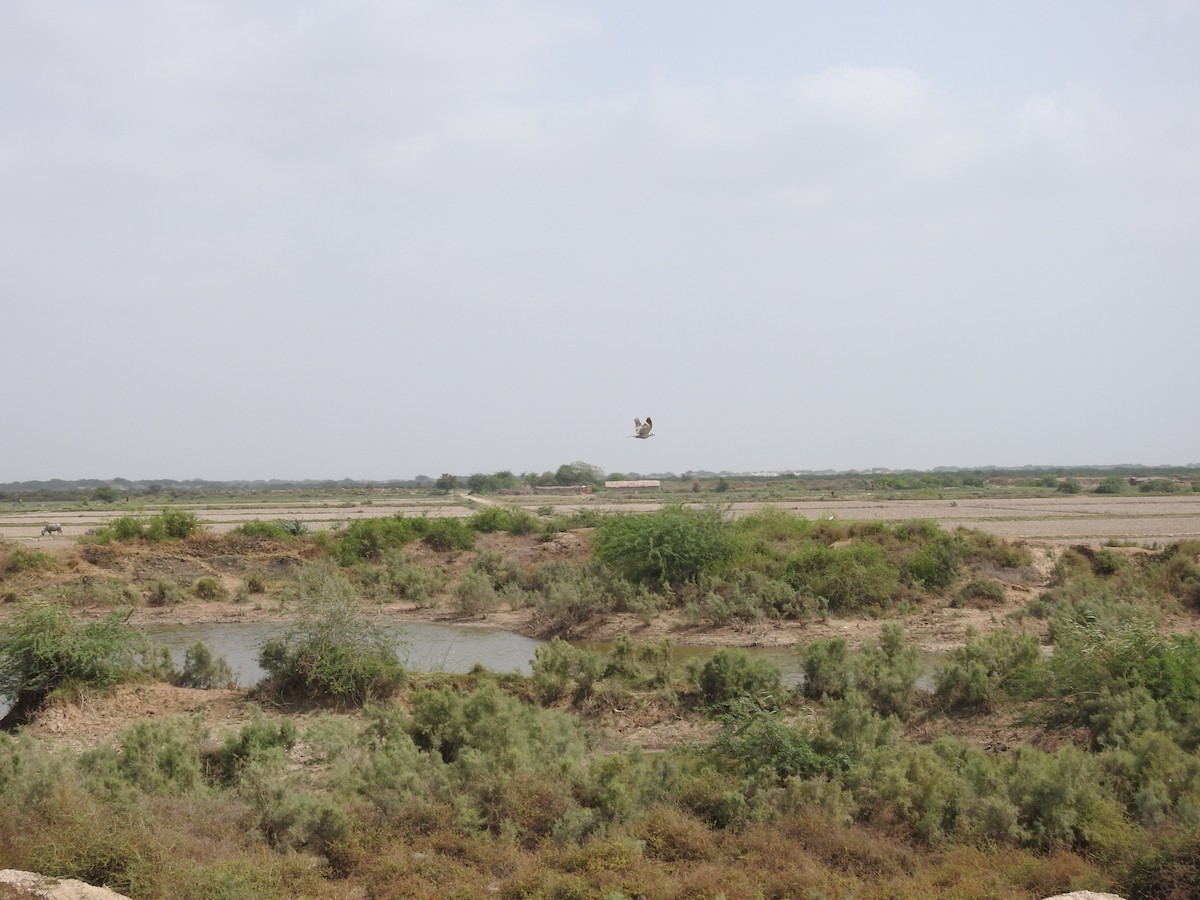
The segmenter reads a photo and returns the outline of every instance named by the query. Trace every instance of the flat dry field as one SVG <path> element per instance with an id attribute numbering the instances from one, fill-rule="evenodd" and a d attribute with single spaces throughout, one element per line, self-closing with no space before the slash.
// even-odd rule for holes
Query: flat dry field
<path id="1" fill-rule="evenodd" d="M 1140 545 L 1167 544 L 1186 539 L 1200 539 L 1200 493 L 1171 496 L 1129 496 L 1083 495 L 1017 499 L 899 500 L 870 498 L 809 501 L 745 502 L 722 498 L 735 516 L 772 506 L 812 519 L 899 521 L 930 518 L 943 526 L 976 528 L 1006 539 L 1055 544 L 1130 542 Z M 322 505 L 187 507 L 214 533 L 225 533 L 248 521 L 301 520 L 313 531 L 347 525 L 355 520 L 396 514 L 466 517 L 477 509 L 464 495 L 439 498 Z M 16 507 L 0 513 L 0 537 L 27 543 L 73 539 L 132 510 L 118 506 L 54 512 Z M 654 510 L 661 504 L 652 497 L 613 503 L 598 494 L 555 503 L 555 509 L 564 512 L 578 509 L 640 511 Z M 547 503 L 543 497 L 481 498 L 478 503 L 503 503 L 535 510 Z M 47 521 L 63 525 L 63 535 L 40 536 Z M 147 506 L 145 516 L 158 510 Z"/>

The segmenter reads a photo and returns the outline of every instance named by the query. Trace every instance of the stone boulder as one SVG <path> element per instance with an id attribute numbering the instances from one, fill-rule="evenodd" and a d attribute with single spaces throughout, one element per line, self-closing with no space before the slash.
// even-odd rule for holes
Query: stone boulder
<path id="1" fill-rule="evenodd" d="M 6 890 L 0 891 L 0 897 L 15 900 L 131 900 L 131 898 L 105 888 L 93 886 L 73 879 L 61 879 L 13 869 L 0 870 L 0 886 L 7 886 Z"/>

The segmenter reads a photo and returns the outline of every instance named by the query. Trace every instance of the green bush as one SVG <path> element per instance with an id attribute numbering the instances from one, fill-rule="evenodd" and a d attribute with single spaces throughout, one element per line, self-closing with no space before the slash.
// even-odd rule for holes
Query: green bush
<path id="1" fill-rule="evenodd" d="M 1000 630 L 983 637 L 968 633 L 966 644 L 952 651 L 934 676 L 936 698 L 943 707 L 952 709 L 973 707 L 987 709 L 1002 699 L 1038 697 L 1046 687 L 1047 673 L 1043 663 L 1038 638 L 1033 635 Z"/>
<path id="2" fill-rule="evenodd" d="M 257 688 L 266 695 L 304 700 L 322 700 L 360 705 L 373 697 L 389 695 L 401 682 L 404 674 L 397 654 L 403 640 L 378 620 L 368 617 L 361 608 L 361 597 L 352 583 L 337 569 L 323 563 L 313 563 L 299 571 L 296 585 L 288 598 L 297 607 L 297 617 L 282 637 L 269 639 L 260 649 L 259 664 L 268 675 Z"/>
<path id="3" fill-rule="evenodd" d="M 733 557 L 735 545 L 732 530 L 718 509 L 711 507 L 698 510 L 671 505 L 653 513 L 620 515 L 603 521 L 597 528 L 594 536 L 593 551 L 596 558 L 633 583 L 678 585 L 694 581 L 702 575 L 720 572 Z"/>
<path id="4" fill-rule="evenodd" d="M 810 643 L 799 651 L 804 677 L 801 692 L 809 699 L 820 700 L 824 697 L 837 698 L 844 697 L 853 685 L 853 668 L 846 638 L 839 637 L 826 640 L 817 640 Z"/>
<path id="5" fill-rule="evenodd" d="M 177 686 L 205 689 L 221 688 L 226 689 L 236 688 L 237 684 L 233 671 L 224 657 L 215 657 L 211 649 L 205 642 L 197 641 L 185 650 L 185 659 L 183 669 L 172 679 Z"/>
<path id="6" fill-rule="evenodd" d="M 35 709 L 53 692 L 66 686 L 105 687 L 135 676 L 138 670 L 136 655 L 146 647 L 144 637 L 126 626 L 124 613 L 114 612 L 99 621 L 79 621 L 63 608 L 38 600 L 25 602 L 13 616 L 0 638 L 0 692 L 12 701 L 15 713 L 20 717 Z"/>
<path id="7" fill-rule="evenodd" d="M 103 746 L 81 757 L 81 766 L 112 790 L 119 790 L 119 785 L 125 784 L 147 793 L 186 793 L 202 785 L 202 767 L 197 747 L 205 736 L 197 720 L 170 717 L 159 720 L 138 720 L 118 734 L 115 746 Z"/>
<path id="8" fill-rule="evenodd" d="M 230 735 L 220 749 L 210 754 L 208 761 L 209 777 L 222 782 L 233 782 L 250 765 L 280 753 L 285 754 L 293 748 L 297 741 L 297 731 L 293 722 L 286 718 L 272 721 L 257 719 L 242 727 L 236 735 Z"/>
<path id="9" fill-rule="evenodd" d="M 712 748 L 722 765 L 751 778 L 765 771 L 780 781 L 795 776 L 811 778 L 832 768 L 830 761 L 823 757 L 800 730 L 787 724 L 777 710 L 766 710 L 748 698 L 744 697 L 730 702 L 720 717 L 722 728 Z"/>
<path id="10" fill-rule="evenodd" d="M 856 612 L 872 607 L 885 607 L 901 593 L 898 569 L 890 563 L 882 547 L 861 541 L 842 547 L 812 546 L 793 554 L 787 562 L 783 577 L 795 589 L 824 603 L 829 610 L 835 612 Z"/>
<path id="11" fill-rule="evenodd" d="M 438 551 L 467 550 L 474 546 L 476 533 L 461 520 L 456 518 L 438 518 L 422 516 L 411 520 L 414 529 L 424 543 L 433 549 Z"/>
<path id="12" fill-rule="evenodd" d="M 573 688 L 577 698 L 588 695 L 603 671 L 603 659 L 600 653 L 582 648 L 578 648 L 554 636 L 551 641 L 536 648 L 532 668 L 532 678 L 539 697 L 545 702 L 552 703 L 561 699 Z"/>
<path id="13" fill-rule="evenodd" d="M 988 578 L 973 578 L 956 591 L 950 605 L 955 608 L 968 606 L 985 608 L 1002 604 L 1005 598 L 1003 585 L 994 579 Z"/>
<path id="14" fill-rule="evenodd" d="M 199 599 L 211 601 L 226 599 L 228 596 L 228 592 L 221 580 L 213 576 L 203 576 L 194 583 L 192 590 Z"/>
<path id="15" fill-rule="evenodd" d="M 48 571 L 56 568 L 57 564 L 53 556 L 44 552 L 18 545 L 13 547 L 0 569 L 3 574 L 16 574 L 29 571 Z"/>
<path id="16" fill-rule="evenodd" d="M 949 586 L 957 575 L 965 552 L 962 541 L 950 535 L 942 534 L 915 550 L 907 559 L 904 566 L 904 578 L 908 583 L 933 591 L 939 591 Z"/>
<path id="17" fill-rule="evenodd" d="M 332 554 L 340 565 L 349 566 L 361 560 L 379 561 L 386 551 L 400 547 L 415 540 L 418 536 L 414 524 L 415 520 L 397 516 L 385 518 L 360 519 L 352 523 L 342 532 L 338 534 L 332 546 Z"/>
<path id="18" fill-rule="evenodd" d="M 922 673 L 920 648 L 907 642 L 900 624 L 887 623 L 882 626 L 879 641 L 868 641 L 854 657 L 854 669 L 855 687 L 869 697 L 873 707 L 881 714 L 904 716 L 918 703 L 920 695 L 916 685 Z"/>
<path id="19" fill-rule="evenodd" d="M 265 522 L 256 520 L 249 522 L 245 522 L 233 529 L 231 533 L 247 537 L 277 540 L 286 540 L 292 535 L 277 522 Z"/>
<path id="20" fill-rule="evenodd" d="M 385 556 L 384 583 L 389 593 L 393 596 L 408 600 L 419 606 L 430 606 L 436 594 L 445 588 L 447 577 L 439 570 L 430 569 L 413 564 L 401 549 L 389 551 Z"/>
<path id="21" fill-rule="evenodd" d="M 165 606 L 176 605 L 183 602 L 185 598 L 183 590 L 173 579 L 162 579 L 153 583 L 148 590 L 148 602 L 154 606 Z"/>
<path id="22" fill-rule="evenodd" d="M 117 518 L 106 525 L 98 527 L 94 537 L 97 542 L 104 543 L 115 540 L 125 542 L 143 539 L 145 532 L 145 521 L 135 516 L 127 515 Z"/>
<path id="23" fill-rule="evenodd" d="M 150 541 L 173 540 L 182 540 L 192 535 L 200 529 L 200 522 L 196 515 L 185 510 L 167 509 L 158 515 L 153 517 L 147 522 L 143 535 L 145 539 Z"/>
<path id="24" fill-rule="evenodd" d="M 781 675 L 778 666 L 771 661 L 755 657 L 742 650 L 725 648 L 715 652 L 700 668 L 697 677 L 697 685 L 701 697 L 707 705 L 714 706 L 727 703 L 741 697 L 750 697 L 764 707 L 777 706 L 782 694 Z"/>
<path id="25" fill-rule="evenodd" d="M 454 587 L 455 609 L 460 616 L 475 617 L 495 609 L 498 604 L 498 598 L 490 578 L 478 571 L 467 571 Z"/>
<path id="26" fill-rule="evenodd" d="M 119 578 L 97 577 L 89 575 L 83 575 L 76 579 L 56 585 L 43 591 L 43 596 L 52 599 L 55 603 L 72 607 L 114 607 L 118 606 L 129 607 L 138 605 L 141 601 L 141 597 L 134 587 Z"/>
<path id="27" fill-rule="evenodd" d="M 123 516 L 97 529 L 93 539 L 99 542 L 145 540 L 155 542 L 170 540 L 182 540 L 201 530 L 201 523 L 196 515 L 185 510 L 167 509 L 147 520 L 132 516 Z"/>
<path id="28" fill-rule="evenodd" d="M 467 526 L 478 532 L 502 532 L 518 535 L 531 534 L 541 526 L 537 518 L 525 509 L 499 506 L 488 506 L 474 513 L 467 521 Z"/>

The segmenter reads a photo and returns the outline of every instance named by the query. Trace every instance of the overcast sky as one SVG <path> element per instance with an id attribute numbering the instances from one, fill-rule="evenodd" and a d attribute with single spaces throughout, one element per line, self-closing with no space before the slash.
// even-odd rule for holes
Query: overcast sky
<path id="1" fill-rule="evenodd" d="M 407 478 L 419 474 L 546 471 L 579 460 L 612 472 L 1200 463 L 1200 0 L 1009 0 L 1003 3 L 642 0 L 388 0 L 0 1 L 0 482 L 52 478 Z M 656 437 L 632 441 L 633 417 L 650 415 Z"/>

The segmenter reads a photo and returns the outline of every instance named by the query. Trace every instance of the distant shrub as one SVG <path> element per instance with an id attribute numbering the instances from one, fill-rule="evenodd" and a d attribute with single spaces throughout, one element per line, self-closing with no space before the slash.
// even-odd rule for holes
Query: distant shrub
<path id="1" fill-rule="evenodd" d="M 360 519 L 352 523 L 336 537 L 332 546 L 332 554 L 339 564 L 347 567 L 360 560 L 379 561 L 386 551 L 402 546 L 416 539 L 418 535 L 414 525 L 416 520 L 398 516 L 383 518 Z"/>
<path id="2" fill-rule="evenodd" d="M 477 616 L 492 610 L 498 605 L 498 599 L 491 580 L 487 575 L 477 571 L 467 571 L 454 587 L 455 607 L 458 614 L 467 617 Z"/>
<path id="3" fill-rule="evenodd" d="M 855 688 L 867 695 L 876 711 L 883 715 L 905 716 L 918 702 L 919 692 L 916 686 L 922 672 L 920 649 L 906 640 L 902 626 L 892 623 L 882 625 L 879 641 L 867 641 L 854 658 Z"/>
<path id="4" fill-rule="evenodd" d="M 410 601 L 420 607 L 430 606 L 434 601 L 435 595 L 446 587 L 447 577 L 439 570 L 430 569 L 413 564 L 402 550 L 394 550 L 385 555 L 384 579 L 390 595 Z"/>
<path id="5" fill-rule="evenodd" d="M 169 540 L 181 540 L 191 536 L 201 529 L 201 523 L 196 515 L 184 510 L 168 509 L 148 519 L 143 519 L 133 516 L 123 516 L 97 529 L 93 539 L 97 542 L 144 540 L 154 542 Z"/>
<path id="6" fill-rule="evenodd" d="M 467 521 L 467 526 L 479 532 L 502 532 L 518 535 L 531 534 L 541 526 L 536 517 L 525 509 L 500 506 L 489 506 L 474 513 Z"/>
<path id="7" fill-rule="evenodd" d="M 126 515 L 118 518 L 103 526 L 96 529 L 95 540 L 100 543 L 106 543 L 110 541 L 121 541 L 125 542 L 142 539 L 145 531 L 145 521 L 137 517 Z"/>
<path id="8" fill-rule="evenodd" d="M 105 606 L 137 606 L 141 601 L 141 597 L 133 587 L 119 578 L 98 577 L 89 575 L 85 575 L 71 581 L 59 584 L 43 592 L 45 596 L 52 598 L 55 602 L 74 607 Z"/>
<path id="9" fill-rule="evenodd" d="M 431 548 L 438 551 L 467 550 L 474 547 L 476 532 L 457 518 L 443 518 L 421 517 L 410 520 L 416 533 L 420 535 L 422 541 Z"/>
<path id="10" fill-rule="evenodd" d="M 1061 696 L 1074 698 L 1070 708 L 1084 721 L 1096 716 L 1094 724 L 1103 724 L 1111 739 L 1120 740 L 1120 734 L 1113 733 L 1112 704 L 1140 691 L 1176 722 L 1189 722 L 1200 699 L 1200 642 L 1193 636 L 1162 636 L 1149 618 L 1139 617 L 1108 625 L 1070 622 L 1056 622 L 1055 635 L 1056 650 L 1048 664 L 1055 677 L 1055 686 Z M 1127 713 L 1122 716 L 1126 728 L 1135 722 L 1135 717 Z"/>
<path id="11" fill-rule="evenodd" d="M 698 510 L 672 505 L 652 513 L 619 515 L 603 521 L 596 529 L 593 546 L 595 557 L 631 582 L 677 585 L 696 580 L 700 575 L 720 571 L 733 557 L 734 543 L 731 529 L 718 509 L 711 507 Z"/>
<path id="12" fill-rule="evenodd" d="M 1200 541 L 1190 540 L 1175 543 L 1166 549 L 1159 557 L 1147 576 L 1155 588 L 1194 607 L 1200 607 Z"/>
<path id="13" fill-rule="evenodd" d="M 228 596 L 228 592 L 221 580 L 213 576 L 203 576 L 194 583 L 192 589 L 194 594 L 200 599 L 212 601 L 226 599 Z"/>
<path id="14" fill-rule="evenodd" d="M 750 697 L 763 706 L 772 707 L 778 703 L 782 690 L 781 674 L 777 665 L 770 661 L 754 657 L 742 650 L 725 648 L 714 653 L 699 669 L 697 680 L 700 696 L 706 704 L 713 706 L 726 703 L 740 697 Z"/>
<path id="15" fill-rule="evenodd" d="M 1001 629 L 982 638 L 969 633 L 965 645 L 952 651 L 935 674 L 935 697 L 944 708 L 974 708 L 988 709 L 1001 699 L 1027 698 L 1039 695 L 1045 689 L 1048 674 L 1042 662 L 1039 642 L 1036 636 Z"/>
<path id="16" fill-rule="evenodd" d="M 81 767 L 111 788 L 123 783 L 148 793 L 186 793 L 202 785 L 203 773 L 199 754 L 196 748 L 202 737 L 195 722 L 179 717 L 170 717 L 159 720 L 140 719 L 121 731 L 116 738 L 115 746 L 103 746 L 85 754 L 81 759 Z"/>
<path id="17" fill-rule="evenodd" d="M 1145 493 L 1173 493 L 1181 490 L 1181 485 L 1172 479 L 1166 478 L 1150 478 L 1143 482 L 1138 487 L 1139 491 Z"/>
<path id="18" fill-rule="evenodd" d="M 260 594 L 266 592 L 268 584 L 268 578 L 263 572 L 253 572 L 248 575 L 245 582 L 245 587 L 248 593 L 253 594 Z"/>
<path id="19" fill-rule="evenodd" d="M 205 642 L 197 641 L 185 650 L 185 661 L 182 669 L 173 680 L 178 686 L 204 689 L 221 688 L 233 688 L 237 686 L 235 675 L 224 657 L 214 656 L 212 649 Z"/>
<path id="20" fill-rule="evenodd" d="M 295 725 L 289 718 L 270 721 L 258 719 L 243 726 L 238 733 L 227 737 L 221 748 L 209 755 L 210 776 L 220 782 L 233 782 L 251 764 L 275 754 L 285 753 L 293 748 L 297 741 L 297 733 Z"/>
<path id="21" fill-rule="evenodd" d="M 720 717 L 723 727 L 712 747 L 723 764 L 746 776 L 757 776 L 765 770 L 781 780 L 796 776 L 809 778 L 834 767 L 813 746 L 805 735 L 785 722 L 777 711 L 766 710 L 744 697 L 731 701 Z"/>
<path id="22" fill-rule="evenodd" d="M 56 568 L 57 564 L 53 556 L 41 551 L 30 549 L 22 545 L 15 545 L 6 557 L 0 556 L 3 561 L 0 571 L 4 574 L 16 574 L 29 571 L 48 571 Z"/>
<path id="23" fill-rule="evenodd" d="M 922 545 L 909 556 L 904 565 L 904 578 L 908 583 L 933 591 L 939 591 L 950 585 L 956 577 L 964 555 L 963 541 L 953 536 L 942 534 Z"/>
<path id="24" fill-rule="evenodd" d="M 172 540 L 182 540 L 192 535 L 200 529 L 200 522 L 196 515 L 188 511 L 175 509 L 167 509 L 158 515 L 151 518 L 146 524 L 143 537 L 149 541 Z"/>
<path id="25" fill-rule="evenodd" d="M 810 546 L 789 557 L 783 576 L 795 589 L 824 601 L 830 611 L 839 612 L 859 611 L 871 607 L 884 607 L 901 592 L 898 568 L 890 564 L 882 547 L 861 540 L 844 547 Z"/>
<path id="26" fill-rule="evenodd" d="M 285 540 L 291 535 L 279 523 L 259 521 L 244 522 L 235 528 L 231 533 L 248 537 L 277 540 Z"/>
<path id="27" fill-rule="evenodd" d="M 545 702 L 552 703 L 562 698 L 573 688 L 577 698 L 588 695 L 603 671 L 603 657 L 599 653 L 583 648 L 578 648 L 556 637 L 551 641 L 536 648 L 532 668 L 532 678 L 539 697 Z"/>
<path id="28" fill-rule="evenodd" d="M 987 607 L 1003 604 L 1005 597 L 1003 585 L 999 582 L 990 578 L 973 578 L 956 591 L 950 605 L 954 607 Z"/>
<path id="29" fill-rule="evenodd" d="M 169 579 L 162 579 L 153 583 L 148 590 L 148 602 L 154 606 L 170 606 L 182 603 L 185 599 L 184 592 L 176 581 Z"/>
<path id="30" fill-rule="evenodd" d="M 848 643 L 845 638 L 839 638 L 813 641 L 800 650 L 800 657 L 804 675 L 804 680 L 801 689 L 805 697 L 818 701 L 824 697 L 839 698 L 844 696 L 854 683 Z"/>
<path id="31" fill-rule="evenodd" d="M 268 675 L 257 687 L 267 695 L 307 700 L 323 700 L 360 705 L 369 699 L 390 694 L 404 677 L 397 653 L 402 640 L 380 621 L 370 618 L 361 610 L 361 597 L 352 583 L 338 570 L 321 562 L 303 568 L 288 599 L 297 606 L 297 617 L 282 637 L 269 639 L 260 649 L 259 664 Z"/>

